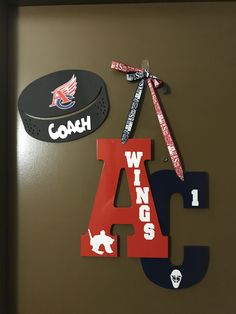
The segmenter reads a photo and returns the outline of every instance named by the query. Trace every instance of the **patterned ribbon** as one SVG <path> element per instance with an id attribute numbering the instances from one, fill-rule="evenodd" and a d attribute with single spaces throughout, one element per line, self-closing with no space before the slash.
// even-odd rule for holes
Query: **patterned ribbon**
<path id="1" fill-rule="evenodd" d="M 178 177 L 184 182 L 183 170 L 180 159 L 168 126 L 164 116 L 158 99 L 156 95 L 155 89 L 164 86 L 163 82 L 157 77 L 149 73 L 146 69 L 142 69 L 130 66 L 116 61 L 112 61 L 111 68 L 121 72 L 127 73 L 127 81 L 135 81 L 139 80 L 139 83 L 136 89 L 131 105 L 125 125 L 122 134 L 121 141 L 124 145 L 129 138 L 140 102 L 146 81 L 149 87 L 151 94 L 155 110 L 161 129 L 172 163 L 175 171 Z"/>

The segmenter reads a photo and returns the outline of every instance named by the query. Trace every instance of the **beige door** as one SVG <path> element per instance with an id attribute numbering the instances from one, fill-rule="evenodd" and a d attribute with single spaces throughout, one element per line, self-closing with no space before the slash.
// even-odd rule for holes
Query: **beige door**
<path id="1" fill-rule="evenodd" d="M 220 3 L 181 3 L 122 5 L 22 7 L 12 16 L 11 31 L 11 120 L 13 133 L 11 141 L 12 167 L 10 187 L 12 192 L 11 205 L 11 314 L 137 314 L 150 313 L 173 314 L 187 313 L 192 314 L 232 314 L 236 313 L 235 296 L 236 273 L 235 268 L 235 151 L 235 62 L 236 48 L 235 44 L 236 12 L 235 3 L 224 2 Z M 165 111 L 183 157 L 186 171 L 204 171 L 209 173 L 209 210 L 189 211 L 182 209 L 182 201 L 178 195 L 174 195 L 171 204 L 172 263 L 181 263 L 184 245 L 208 245 L 210 249 L 210 262 L 208 271 L 204 279 L 194 287 L 178 291 L 166 290 L 150 282 L 143 273 L 139 259 L 129 259 L 126 255 L 126 235 L 132 231 L 129 227 L 117 227 L 115 231 L 121 235 L 121 255 L 118 259 L 86 258 L 80 256 L 80 236 L 86 231 L 103 163 L 96 159 L 96 138 L 119 138 L 135 88 L 135 84 L 129 84 L 123 74 L 118 74 L 110 69 L 111 61 L 116 59 L 139 67 L 142 59 L 149 59 L 151 71 L 170 84 L 172 92 L 169 96 L 161 96 Z M 102 76 L 106 83 L 110 101 L 110 113 L 105 123 L 95 133 L 77 141 L 61 144 L 39 142 L 25 132 L 16 107 L 17 98 L 24 87 L 37 78 L 55 71 L 72 68 L 91 70 Z M 147 163 L 150 173 L 162 169 L 173 169 L 170 162 L 164 162 L 167 152 L 154 111 L 150 95 L 147 91 L 135 133 L 136 138 L 150 137 L 153 141 L 153 160 Z M 129 192 L 123 183 L 119 195 L 121 204 L 129 203 Z"/>

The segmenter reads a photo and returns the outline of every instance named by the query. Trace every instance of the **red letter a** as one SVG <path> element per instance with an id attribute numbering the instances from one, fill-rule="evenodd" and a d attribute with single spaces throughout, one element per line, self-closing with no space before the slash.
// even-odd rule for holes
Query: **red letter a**
<path id="1" fill-rule="evenodd" d="M 128 236 L 127 253 L 129 257 L 143 257 L 164 258 L 168 258 L 168 237 L 162 235 L 145 167 L 144 160 L 150 160 L 151 148 L 151 139 L 129 139 L 126 144 L 122 144 L 119 139 L 99 139 L 97 142 L 97 156 L 99 160 L 104 160 L 104 163 L 100 180 L 91 215 L 87 233 L 82 236 L 81 241 L 81 256 L 88 256 L 117 257 L 117 236 L 111 235 L 111 226 L 117 224 L 132 224 L 134 229 L 134 234 Z M 132 206 L 127 208 L 115 207 L 114 203 L 120 172 L 122 168 L 126 171 L 131 198 Z"/>

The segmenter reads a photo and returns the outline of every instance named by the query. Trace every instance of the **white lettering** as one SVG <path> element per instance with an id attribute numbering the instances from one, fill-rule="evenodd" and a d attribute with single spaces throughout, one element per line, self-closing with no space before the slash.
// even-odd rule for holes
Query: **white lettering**
<path id="1" fill-rule="evenodd" d="M 134 168 L 138 168 L 140 163 L 141 157 L 143 156 L 143 152 L 134 152 L 126 151 L 125 154 L 127 162 L 129 168 L 136 167 Z M 132 152 L 132 157 L 131 155 Z"/>
<path id="2" fill-rule="evenodd" d="M 140 169 L 135 169 L 134 172 L 134 186 L 140 186 Z"/>
<path id="3" fill-rule="evenodd" d="M 136 187 L 136 204 L 141 204 L 143 202 L 144 204 L 148 204 L 149 200 L 149 187 L 143 187 L 145 188 L 140 187 Z"/>
<path id="4" fill-rule="evenodd" d="M 81 126 L 81 121 L 77 120 L 76 123 L 76 129 L 78 133 L 82 133 L 86 130 L 85 129 L 83 125 L 81 127 L 80 124 Z"/>
<path id="5" fill-rule="evenodd" d="M 83 128 L 80 127 L 81 122 L 79 121 L 81 120 L 76 120 L 75 122 L 75 126 L 76 132 L 81 133 L 83 132 Z"/>
<path id="6" fill-rule="evenodd" d="M 144 226 L 144 238 L 147 240 L 153 240 L 155 236 L 155 226 L 151 223 L 146 223 Z"/>
<path id="7" fill-rule="evenodd" d="M 191 191 L 192 197 L 192 206 L 199 206 L 198 191 L 198 189 L 194 189 Z"/>
<path id="8" fill-rule="evenodd" d="M 141 205 L 139 209 L 139 217 L 140 221 L 145 222 L 150 222 L 150 207 L 147 205 Z"/>
<path id="9" fill-rule="evenodd" d="M 72 132 L 75 133 L 76 131 L 75 132 L 75 127 L 73 123 L 69 120 L 67 124 L 67 131 L 70 136 Z"/>
<path id="10" fill-rule="evenodd" d="M 83 119 L 82 117 L 81 122 L 83 126 L 83 127 L 87 127 L 87 130 L 91 130 L 91 117 L 89 116 L 85 117 L 87 118 L 86 122 L 84 117 Z"/>
<path id="11" fill-rule="evenodd" d="M 51 123 L 48 128 L 49 136 L 54 140 L 58 139 L 59 136 L 57 131 L 55 132 L 52 131 L 52 130 L 54 127 L 54 123 Z"/>
<path id="12" fill-rule="evenodd" d="M 58 128 L 59 137 L 63 139 L 67 138 L 68 134 L 68 132 L 66 126 L 62 125 Z"/>
<path id="13" fill-rule="evenodd" d="M 73 122 L 69 120 L 67 121 L 67 125 L 60 125 L 57 130 L 54 131 L 55 124 L 53 123 L 50 124 L 48 128 L 48 131 L 50 138 L 54 139 L 52 140 L 57 140 L 58 138 L 65 139 L 70 135 L 73 133 L 82 133 L 87 130 L 91 130 L 91 117 L 89 116 L 87 116 L 85 121 L 85 118 L 82 118 L 80 122 L 80 120 L 76 120 L 74 125 Z"/>
<path id="14" fill-rule="evenodd" d="M 155 237 L 155 226 L 154 224 L 149 221 L 151 221 L 150 206 L 148 205 L 149 201 L 149 187 L 141 187 L 140 178 L 141 171 L 142 170 L 138 169 L 143 155 L 143 152 L 137 152 L 125 151 L 125 155 L 128 167 L 131 168 L 137 168 L 135 169 L 134 170 L 134 179 L 133 183 L 136 188 L 136 204 L 144 204 L 139 207 L 139 218 L 140 222 L 145 223 L 143 227 L 144 233 L 143 235 L 145 240 L 153 240 Z"/>
<path id="15" fill-rule="evenodd" d="M 91 120 L 90 116 L 87 116 L 87 120 L 86 122 L 84 118 L 81 119 L 81 121 L 77 120 L 76 123 L 76 128 L 78 133 L 82 133 L 86 130 L 85 126 L 86 128 L 86 125 L 88 130 L 91 130 Z"/>

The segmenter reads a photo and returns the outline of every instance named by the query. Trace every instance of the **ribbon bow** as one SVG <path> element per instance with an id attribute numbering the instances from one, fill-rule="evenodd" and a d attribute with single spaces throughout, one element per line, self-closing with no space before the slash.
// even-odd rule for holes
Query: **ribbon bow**
<path id="1" fill-rule="evenodd" d="M 132 129 L 145 85 L 146 80 L 151 93 L 153 103 L 155 110 L 161 129 L 172 163 L 175 171 L 178 177 L 184 182 L 183 170 L 180 159 L 168 126 L 164 116 L 158 99 L 156 94 L 155 89 L 162 87 L 163 89 L 163 93 L 167 93 L 167 85 L 156 76 L 150 74 L 148 70 L 134 67 L 116 61 L 112 61 L 111 68 L 121 72 L 127 73 L 126 77 L 128 81 L 139 81 L 138 85 L 135 92 L 124 128 L 122 134 L 121 141 L 124 145 L 129 138 Z"/>

